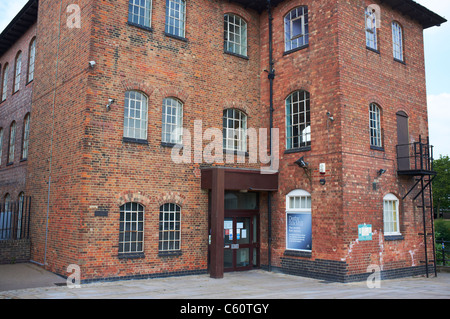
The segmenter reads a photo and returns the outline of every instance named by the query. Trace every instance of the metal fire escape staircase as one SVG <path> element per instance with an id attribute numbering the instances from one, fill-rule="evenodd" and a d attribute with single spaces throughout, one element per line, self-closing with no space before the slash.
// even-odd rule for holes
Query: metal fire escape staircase
<path id="1" fill-rule="evenodd" d="M 429 138 L 424 142 L 419 135 L 419 141 L 414 143 L 409 144 L 397 145 L 397 153 L 398 175 L 414 177 L 415 183 L 403 198 L 404 201 L 412 192 L 413 202 L 419 199 L 416 207 L 422 209 L 423 232 L 417 235 L 423 237 L 425 258 L 426 259 L 420 263 L 425 264 L 426 275 L 428 279 L 430 271 L 429 266 L 431 262 L 434 266 L 434 275 L 437 276 L 434 231 L 434 219 L 432 199 L 432 183 L 437 174 L 433 169 L 433 147 L 429 143 Z M 431 240 L 431 247 L 429 246 Z M 430 252 L 430 248 L 433 250 Z"/>

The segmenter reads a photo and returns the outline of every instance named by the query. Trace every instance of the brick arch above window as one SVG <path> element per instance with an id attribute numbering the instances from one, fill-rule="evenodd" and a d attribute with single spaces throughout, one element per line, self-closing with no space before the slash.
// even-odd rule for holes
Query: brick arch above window
<path id="1" fill-rule="evenodd" d="M 159 207 L 167 203 L 171 203 L 176 204 L 182 208 L 185 200 L 185 197 L 181 194 L 177 192 L 167 192 L 161 194 L 157 197 L 156 202 L 158 206 Z"/>
<path id="2" fill-rule="evenodd" d="M 223 8 L 223 15 L 228 14 L 233 14 L 238 16 L 241 18 L 248 24 L 251 19 L 251 16 L 249 12 L 241 7 L 236 5 L 232 3 L 224 3 Z"/>
<path id="3" fill-rule="evenodd" d="M 289 95 L 297 91 L 305 91 L 309 93 L 311 93 L 311 82 L 306 80 L 300 80 L 298 81 L 293 81 L 289 84 L 283 88 L 282 95 L 282 96 L 284 96 L 283 102 Z"/>
<path id="4" fill-rule="evenodd" d="M 139 192 L 128 191 L 121 193 L 120 193 L 117 198 L 117 203 L 118 207 L 120 207 L 125 204 L 129 202 L 133 202 L 138 203 L 144 206 L 145 207 L 149 207 L 153 201 L 152 202 L 151 196 L 143 192 Z"/>
<path id="5" fill-rule="evenodd" d="M 245 113 L 248 117 L 252 108 L 245 103 L 234 100 L 225 100 L 222 105 L 222 109 L 224 110 L 229 109 L 236 109 Z"/>
<path id="6" fill-rule="evenodd" d="M 154 87 L 145 81 L 125 80 L 124 79 L 121 83 L 124 90 L 127 91 L 139 91 L 143 93 L 149 97 L 153 94 L 154 90 L 155 90 Z"/>
<path id="7" fill-rule="evenodd" d="M 162 99 L 167 98 L 173 98 L 177 99 L 184 104 L 188 101 L 189 97 L 189 95 L 185 90 L 178 87 L 172 86 L 166 86 L 168 87 L 158 88 L 158 90 L 157 90 Z"/>

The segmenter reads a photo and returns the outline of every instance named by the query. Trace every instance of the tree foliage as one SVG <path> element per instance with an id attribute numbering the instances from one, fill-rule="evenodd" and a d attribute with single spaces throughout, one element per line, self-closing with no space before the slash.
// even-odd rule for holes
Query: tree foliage
<path id="1" fill-rule="evenodd" d="M 436 170 L 437 175 L 433 182 L 433 205 L 437 210 L 438 212 L 443 209 L 450 209 L 450 160 L 449 156 L 443 156 L 441 155 L 439 159 L 435 160 L 433 167 L 435 172 Z"/>

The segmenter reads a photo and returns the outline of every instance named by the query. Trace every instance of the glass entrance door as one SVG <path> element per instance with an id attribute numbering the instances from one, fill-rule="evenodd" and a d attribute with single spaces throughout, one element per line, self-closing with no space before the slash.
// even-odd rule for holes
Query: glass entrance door
<path id="1" fill-rule="evenodd" d="M 257 230 L 257 216 L 236 216 L 234 217 L 226 217 L 224 221 L 224 271 L 231 271 L 248 270 L 258 265 L 258 258 L 259 252 Z"/>

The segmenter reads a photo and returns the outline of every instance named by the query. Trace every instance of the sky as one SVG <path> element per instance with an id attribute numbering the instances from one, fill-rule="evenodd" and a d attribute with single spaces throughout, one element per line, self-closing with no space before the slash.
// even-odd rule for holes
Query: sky
<path id="1" fill-rule="evenodd" d="M 449 20 L 448 22 L 439 27 L 432 27 L 424 31 L 426 76 L 427 84 L 428 113 L 429 117 L 430 140 L 434 147 L 434 153 L 436 160 L 441 155 L 450 156 L 450 50 L 450 0 L 415 0 L 415 1 Z M 25 4 L 28 0 L 0 0 L 0 33 L 4 29 Z"/>

